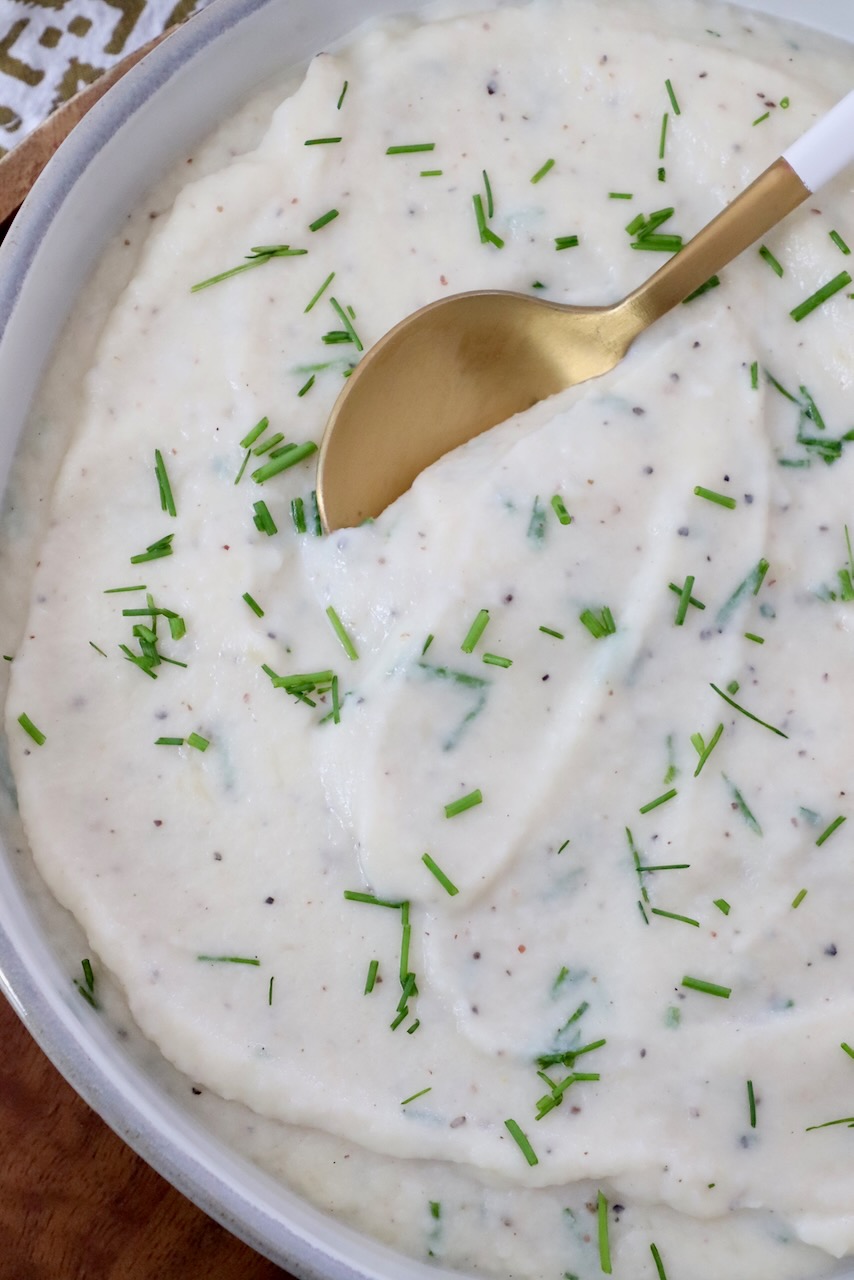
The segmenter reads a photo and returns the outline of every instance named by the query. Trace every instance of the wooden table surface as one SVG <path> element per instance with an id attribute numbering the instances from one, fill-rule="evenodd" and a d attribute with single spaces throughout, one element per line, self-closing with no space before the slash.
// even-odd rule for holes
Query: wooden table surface
<path id="1" fill-rule="evenodd" d="M 9 1280 L 269 1280 L 290 1280 L 287 1273 L 238 1241 L 173 1188 L 128 1148 L 70 1088 L 37 1046 L 6 1000 L 0 995 L 0 1276 Z"/>

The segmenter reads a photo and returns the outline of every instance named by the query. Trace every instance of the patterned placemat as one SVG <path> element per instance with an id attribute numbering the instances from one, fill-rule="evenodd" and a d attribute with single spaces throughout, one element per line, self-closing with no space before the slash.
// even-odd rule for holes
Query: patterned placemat
<path id="1" fill-rule="evenodd" d="M 127 54 L 203 6 L 208 0 L 0 0 L 0 157 L 7 152 L 55 108 Z"/>

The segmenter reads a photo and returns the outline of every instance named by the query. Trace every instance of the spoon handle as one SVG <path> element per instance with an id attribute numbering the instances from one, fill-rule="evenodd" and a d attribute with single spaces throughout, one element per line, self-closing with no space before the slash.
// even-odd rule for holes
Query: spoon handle
<path id="1" fill-rule="evenodd" d="M 825 115 L 673 257 L 621 304 L 632 339 L 709 280 L 735 257 L 756 242 L 854 158 L 854 92 L 850 93 Z"/>

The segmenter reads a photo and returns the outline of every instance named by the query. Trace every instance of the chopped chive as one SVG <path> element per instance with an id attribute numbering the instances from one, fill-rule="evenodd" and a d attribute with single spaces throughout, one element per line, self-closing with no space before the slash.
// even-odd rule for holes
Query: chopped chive
<path id="1" fill-rule="evenodd" d="M 520 1149 L 528 1164 L 532 1167 L 538 1164 L 538 1159 L 529 1140 L 515 1120 L 511 1119 L 505 1119 L 505 1126 L 512 1137 Z"/>
<path id="2" fill-rule="evenodd" d="M 675 253 L 681 249 L 683 244 L 682 237 L 677 234 L 649 234 L 639 238 L 631 243 L 630 247 L 636 250 Z"/>
<path id="3" fill-rule="evenodd" d="M 262 456 L 277 448 L 285 439 L 284 434 L 280 432 L 274 434 L 265 441 L 255 446 L 251 451 L 254 456 Z M 271 452 L 271 457 L 274 456 Z"/>
<path id="4" fill-rule="evenodd" d="M 95 981 L 91 962 L 87 957 L 81 961 L 81 965 L 84 976 L 84 981 L 87 989 L 90 993 L 94 991 Z"/>
<path id="5" fill-rule="evenodd" d="M 272 1006 L 273 995 L 273 991 L 275 976 L 271 975 L 269 982 L 268 989 L 268 1006 Z"/>
<path id="6" fill-rule="evenodd" d="M 265 416 L 260 419 L 250 430 L 239 443 L 241 448 L 250 449 L 267 428 L 269 425 L 269 418 Z"/>
<path id="7" fill-rule="evenodd" d="M 483 797 L 480 789 L 477 789 L 456 800 L 445 805 L 444 810 L 446 818 L 451 818 L 482 803 Z"/>
<path id="8" fill-rule="evenodd" d="M 561 640 L 565 639 L 565 635 L 557 631 L 543 625 L 538 628 L 540 632 Z"/>
<path id="9" fill-rule="evenodd" d="M 804 1131 L 808 1132 L 840 1125 L 846 1125 L 851 1128 L 854 1128 L 854 1116 L 839 1119 L 810 1126 Z"/>
<path id="10" fill-rule="evenodd" d="M 482 175 L 486 197 L 486 211 L 487 217 L 491 219 L 494 215 L 494 200 L 490 181 L 486 170 L 482 170 Z"/>
<path id="11" fill-rule="evenodd" d="M 419 176 L 423 178 L 428 177 L 443 176 L 443 170 L 439 169 L 434 169 L 430 170 L 421 170 Z"/>
<path id="12" fill-rule="evenodd" d="M 304 397 L 313 386 L 315 382 L 315 375 L 313 372 L 297 393 L 299 398 Z"/>
<path id="13" fill-rule="evenodd" d="M 608 1201 L 600 1189 L 597 1198 L 597 1209 L 598 1243 L 601 1272 L 607 1274 L 612 1274 L 609 1234 Z"/>
<path id="14" fill-rule="evenodd" d="M 834 230 L 830 230 L 829 235 L 834 244 L 838 247 L 843 254 L 848 255 L 851 253 L 851 249 L 843 239 L 839 233 Z"/>
<path id="15" fill-rule="evenodd" d="M 309 231 L 315 232 L 327 225 L 341 215 L 337 209 L 332 209 L 309 224 Z"/>
<path id="16" fill-rule="evenodd" d="M 410 153 L 430 152 L 435 149 L 435 143 L 431 142 L 429 143 L 421 143 L 402 145 L 389 146 L 386 151 L 385 155 L 412 154 Z"/>
<path id="17" fill-rule="evenodd" d="M 673 788 L 653 800 L 639 808 L 639 814 L 645 814 L 665 803 L 677 795 L 677 789 Z"/>
<path id="18" fill-rule="evenodd" d="M 313 308 L 333 279 L 336 274 L 332 270 L 304 309 L 304 314 L 309 313 Z"/>
<path id="19" fill-rule="evenodd" d="M 258 246 L 251 249 L 244 263 L 209 278 L 191 286 L 190 292 L 195 293 L 243 272 L 265 264 L 275 258 L 300 256 L 304 255 L 309 251 L 302 249 L 291 249 L 289 245 L 276 245 L 274 246 Z"/>
<path id="20" fill-rule="evenodd" d="M 692 596 L 689 599 L 689 605 L 703 611 L 706 607 L 704 603 Z M 679 587 L 677 584 L 669 583 L 668 585 L 670 590 L 676 594 L 681 596 L 683 588 Z"/>
<path id="21" fill-rule="evenodd" d="M 723 898 L 713 900 L 713 904 L 726 916 L 729 915 L 731 908 L 730 904 Z"/>
<path id="22" fill-rule="evenodd" d="M 227 963 L 247 965 L 255 967 L 260 967 L 260 959 L 227 955 L 197 955 L 196 959 L 203 962 L 218 963 Z"/>
<path id="23" fill-rule="evenodd" d="M 321 137 L 305 140 L 304 145 L 307 146 L 313 146 L 340 143 L 343 137 L 337 136 L 333 137 Z"/>
<path id="24" fill-rule="evenodd" d="M 670 912 L 657 908 L 650 908 L 651 913 L 666 918 L 682 922 L 699 928 L 700 924 L 697 920 L 680 914 Z"/>
<path id="25" fill-rule="evenodd" d="M 815 841 L 816 847 L 821 847 L 826 841 L 846 820 L 846 816 L 840 815 L 827 827 Z"/>
<path id="26" fill-rule="evenodd" d="M 416 1018 L 414 1022 L 407 1028 L 407 1034 L 410 1035 L 414 1034 L 420 1026 L 420 1019 Z"/>
<path id="27" fill-rule="evenodd" d="M 659 159 L 663 160 L 665 155 L 667 131 L 669 119 L 669 115 L 666 111 L 663 115 L 660 133 L 659 150 Z"/>
<path id="28" fill-rule="evenodd" d="M 852 282 L 852 277 L 847 271 L 843 271 L 823 286 L 800 304 L 790 311 L 790 315 L 796 322 L 800 321 L 820 306 L 828 299 Z"/>
<path id="29" fill-rule="evenodd" d="M 132 592 L 147 590 L 146 584 L 139 584 L 141 585 L 127 586 L 117 588 L 105 589 L 103 593 L 106 594 L 112 594 Z"/>
<path id="30" fill-rule="evenodd" d="M 544 176 L 554 167 L 556 161 L 552 158 L 548 158 L 544 163 L 530 179 L 531 184 L 538 184 Z"/>
<path id="31" fill-rule="evenodd" d="M 304 507 L 304 502 L 301 497 L 297 497 L 291 500 L 291 512 L 292 520 L 295 530 L 299 534 L 304 534 L 307 530 Z"/>
<path id="32" fill-rule="evenodd" d="M 345 330 L 348 334 L 350 339 L 361 353 L 364 349 L 363 344 L 351 322 L 351 318 L 343 308 L 336 298 L 330 297 L 330 304 L 339 316 L 341 320 Z"/>
<path id="33" fill-rule="evenodd" d="M 750 368 L 751 389 L 757 390 L 759 386 L 759 367 L 757 361 L 752 361 Z"/>
<path id="34" fill-rule="evenodd" d="M 450 896 L 454 896 L 460 891 L 435 862 L 427 852 L 422 855 L 422 861 L 435 877 Z"/>
<path id="35" fill-rule="evenodd" d="M 694 772 L 694 777 L 698 776 L 718 742 L 724 731 L 724 726 L 721 722 L 717 727 L 708 743 L 704 744 L 701 734 L 692 735 L 691 741 L 697 750 L 699 758 L 698 763 Z"/>
<path id="36" fill-rule="evenodd" d="M 483 655 L 482 660 L 485 664 L 507 669 L 513 665 L 513 660 L 508 658 L 493 654 L 488 653 Z"/>
<path id="37" fill-rule="evenodd" d="M 753 642 L 761 645 L 765 643 L 765 638 L 754 633 L 746 632 L 744 634 L 744 638 Z"/>
<path id="38" fill-rule="evenodd" d="M 733 808 L 738 809 L 749 828 L 756 834 L 762 836 L 762 830 L 760 825 L 748 805 L 738 787 L 734 784 L 724 775 L 722 775 L 724 779 L 731 791 L 733 799 Z"/>
<path id="39" fill-rule="evenodd" d="M 754 127 L 768 119 L 770 115 L 770 111 L 766 111 L 766 112 L 755 119 L 752 123 Z"/>
<path id="40" fill-rule="evenodd" d="M 784 276 L 784 269 L 778 260 L 770 250 L 764 244 L 759 247 L 758 252 L 759 256 L 763 258 L 779 277 Z"/>
<path id="41" fill-rule="evenodd" d="M 736 499 L 716 492 L 700 486 L 696 486 L 693 491 L 694 495 L 702 498 L 728 509 L 734 509 L 737 504 Z"/>
<path id="42" fill-rule="evenodd" d="M 345 890 L 342 895 L 346 900 L 360 902 L 387 908 L 395 909 L 399 909 L 405 904 L 400 900 L 390 900 L 380 899 L 375 895 L 358 891 Z"/>
<path id="43" fill-rule="evenodd" d="M 753 1083 L 752 1080 L 747 1080 L 747 1090 L 749 1114 L 749 1119 L 751 1128 L 756 1128 L 756 1103 Z"/>
<path id="44" fill-rule="evenodd" d="M 802 888 L 796 895 L 791 904 L 792 909 L 797 909 L 807 895 L 808 891 L 806 888 Z"/>
<path id="45" fill-rule="evenodd" d="M 173 517 L 177 515 L 172 491 L 160 449 L 155 449 L 155 472 L 158 484 L 161 505 L 161 509 Z"/>
<path id="46" fill-rule="evenodd" d="M 262 500 L 254 503 L 253 508 L 255 513 L 253 518 L 255 526 L 259 531 L 271 536 L 275 535 L 278 531 L 272 516 L 265 502 Z"/>
<path id="47" fill-rule="evenodd" d="M 241 480 L 251 455 L 251 449 L 246 449 L 241 465 L 234 481 L 235 485 L 239 484 L 240 480 Z"/>
<path id="48" fill-rule="evenodd" d="M 264 611 L 251 595 L 247 592 L 243 594 L 242 598 L 250 608 L 259 618 L 264 616 Z"/>
<path id="49" fill-rule="evenodd" d="M 732 989 L 728 987 L 723 986 L 688 976 L 684 976 L 682 980 L 681 985 L 692 990 L 722 998 L 729 999 Z"/>
<path id="50" fill-rule="evenodd" d="M 345 629 L 335 609 L 331 605 L 326 608 L 326 613 L 336 635 L 350 660 L 358 660 L 358 653 L 352 640 Z"/>
<path id="51" fill-rule="evenodd" d="M 156 740 L 155 741 L 154 745 L 179 746 L 183 746 L 185 741 L 183 737 L 161 737 Z"/>
<path id="52" fill-rule="evenodd" d="M 435 638 L 432 633 L 428 634 L 421 651 L 421 656 L 424 656 Z"/>
<path id="53" fill-rule="evenodd" d="M 531 289 L 545 289 L 547 286 L 540 281 L 534 281 L 531 285 Z"/>
<path id="54" fill-rule="evenodd" d="M 667 1280 L 667 1278 L 661 1256 L 656 1244 L 652 1243 L 650 1246 L 651 1253 L 655 1264 L 658 1277 L 658 1280 Z"/>
<path id="55" fill-rule="evenodd" d="M 843 1041 L 840 1046 L 842 1049 L 849 1057 L 854 1058 L 854 1050 L 850 1045 Z"/>
<path id="56" fill-rule="evenodd" d="M 657 172 L 658 181 L 663 183 L 666 179 L 666 172 L 665 168 L 660 166 Z"/>
<path id="57" fill-rule="evenodd" d="M 40 730 L 35 725 L 26 713 L 22 713 L 18 718 L 18 722 L 35 743 L 40 746 L 44 744 L 46 740 L 46 735 Z"/>
<path id="58" fill-rule="evenodd" d="M 331 714 L 333 723 L 340 724 L 340 714 L 339 681 L 336 674 L 332 679 L 330 688 L 331 696 Z"/>
<path id="59" fill-rule="evenodd" d="M 187 744 L 201 752 L 205 752 L 210 744 L 209 740 L 192 731 L 187 738 Z"/>
<path id="60" fill-rule="evenodd" d="M 781 730 L 760 719 L 735 702 L 730 697 L 713 683 L 709 686 L 731 706 L 745 716 L 779 736 L 788 739 L 788 735 Z M 736 692 L 738 687 L 736 683 L 736 689 L 732 692 Z"/>
<path id="61" fill-rule="evenodd" d="M 572 522 L 572 518 L 559 494 L 555 494 L 551 499 L 551 505 L 560 523 L 565 526 Z"/>
<path id="62" fill-rule="evenodd" d="M 319 508 L 316 489 L 311 491 L 310 498 L 312 513 L 312 524 L 314 536 L 321 537 L 323 533 L 322 525 Z"/>
<path id="63" fill-rule="evenodd" d="M 595 639 L 600 639 L 608 635 L 616 633 L 616 626 L 610 609 L 606 606 L 601 609 L 598 617 L 591 609 L 586 609 L 578 618 Z"/>
<path id="64" fill-rule="evenodd" d="M 130 557 L 130 563 L 135 564 L 151 561 L 171 555 L 173 553 L 172 542 L 174 535 L 170 534 L 147 547 L 145 552 L 134 556 Z"/>
<path id="65" fill-rule="evenodd" d="M 681 109 L 676 98 L 670 79 L 666 79 L 665 83 L 665 87 L 667 91 L 674 114 L 678 117 L 681 113 Z"/>
<path id="66" fill-rule="evenodd" d="M 559 251 L 575 247 L 579 245 L 579 238 L 577 234 L 555 237 L 555 249 Z"/>
<path id="67" fill-rule="evenodd" d="M 481 637 L 489 621 L 490 615 L 487 609 L 481 608 L 471 625 L 461 645 L 461 650 L 467 654 L 471 654 Z"/>
<path id="68" fill-rule="evenodd" d="M 287 469 L 306 459 L 317 451 L 317 446 L 312 440 L 301 445 L 291 446 L 287 452 L 277 457 L 251 473 L 251 477 L 255 483 L 262 484 Z"/>
<path id="69" fill-rule="evenodd" d="M 481 243 L 491 243 L 497 248 L 503 248 L 505 243 L 503 239 L 495 234 L 487 225 L 482 196 L 478 192 L 472 198 L 478 232 Z"/>
<path id="70" fill-rule="evenodd" d="M 349 86 L 349 82 L 345 80 L 339 97 L 337 103 L 337 109 L 340 111 Z"/>
<path id="71" fill-rule="evenodd" d="M 372 959 L 369 964 L 364 990 L 364 994 L 369 994 L 373 992 L 377 977 L 380 962 L 376 959 Z"/>
<path id="72" fill-rule="evenodd" d="M 679 626 L 683 625 L 692 596 L 691 595 L 695 580 L 694 576 L 687 575 L 680 593 L 680 597 L 674 621 L 674 625 Z"/>
<path id="73" fill-rule="evenodd" d="M 107 654 L 100 647 L 90 640 L 89 643 L 92 648 L 100 654 L 105 657 L 107 657 Z M 12 658 L 9 656 L 4 655 L 4 660 L 11 662 Z"/>
<path id="74" fill-rule="evenodd" d="M 711 277 L 683 299 L 683 304 L 687 304 L 713 289 L 719 286 L 721 282 L 719 276 L 713 275 Z"/>
<path id="75" fill-rule="evenodd" d="M 629 193 L 612 191 L 608 193 L 608 198 L 615 200 L 629 200 L 633 199 L 632 193 Z"/>

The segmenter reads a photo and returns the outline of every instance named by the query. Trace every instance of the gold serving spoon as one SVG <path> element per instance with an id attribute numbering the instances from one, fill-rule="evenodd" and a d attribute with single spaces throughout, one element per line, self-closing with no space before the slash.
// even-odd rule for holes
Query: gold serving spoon
<path id="1" fill-rule="evenodd" d="M 409 488 L 418 474 L 448 451 L 554 393 L 607 372 L 619 363 L 635 339 L 649 326 L 689 296 L 791 212 L 854 157 L 854 91 L 805 134 L 657 272 L 625 299 L 607 307 L 571 307 L 512 292 L 480 291 L 455 295 L 427 305 L 399 323 L 362 358 L 335 404 L 320 449 L 316 492 L 325 530 L 354 526 L 377 515 Z M 830 285 L 844 287 L 852 278 L 842 272 Z"/>

